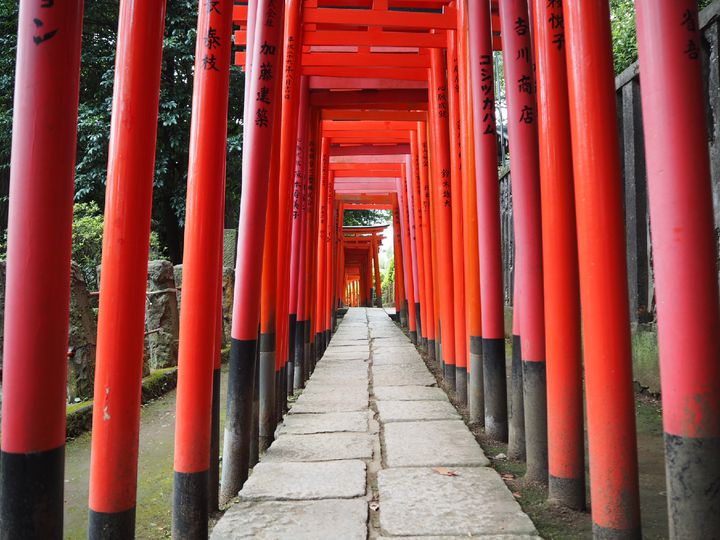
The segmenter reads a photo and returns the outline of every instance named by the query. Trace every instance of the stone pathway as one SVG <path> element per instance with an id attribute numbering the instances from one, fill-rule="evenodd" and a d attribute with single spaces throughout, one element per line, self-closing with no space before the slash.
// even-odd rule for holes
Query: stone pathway
<path id="1" fill-rule="evenodd" d="M 534 526 L 488 461 L 483 452 L 422 361 L 415 348 L 382 309 L 349 309 L 306 387 L 278 429 L 277 437 L 240 492 L 240 502 L 231 507 L 213 529 L 212 540 L 247 538 L 355 540 L 403 537 L 423 539 L 481 538 L 498 540 L 538 538 Z"/>

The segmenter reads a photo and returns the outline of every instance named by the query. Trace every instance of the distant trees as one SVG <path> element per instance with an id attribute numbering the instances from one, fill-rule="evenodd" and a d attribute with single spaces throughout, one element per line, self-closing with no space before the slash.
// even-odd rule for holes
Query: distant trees
<path id="1" fill-rule="evenodd" d="M 153 227 L 171 260 L 181 262 L 182 248 L 193 79 L 194 57 L 198 4 L 197 0 L 168 0 L 164 43 L 153 202 Z M 105 187 L 112 101 L 116 40 L 119 6 L 119 0 L 95 0 L 85 3 L 83 36 L 76 178 L 76 201 L 86 203 L 95 202 L 100 209 L 104 208 Z M 0 46 L 4 52 L 0 57 L 0 225 L 5 230 L 7 223 L 6 210 L 9 176 L 18 1 L 14 0 L 0 0 Z M 226 219 L 229 224 L 236 223 L 239 206 L 242 120 L 243 108 L 244 76 L 238 68 L 233 68 L 231 74 L 231 92 L 228 125 L 228 146 Z"/>

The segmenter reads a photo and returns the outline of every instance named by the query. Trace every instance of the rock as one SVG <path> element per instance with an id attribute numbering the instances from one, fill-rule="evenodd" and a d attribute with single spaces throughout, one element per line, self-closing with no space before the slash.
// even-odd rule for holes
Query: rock
<path id="1" fill-rule="evenodd" d="M 232 318 L 234 295 L 234 285 L 235 273 L 233 267 L 224 266 L 222 277 L 222 303 L 223 325 L 223 348 L 230 345 L 232 322 Z"/>
<path id="2" fill-rule="evenodd" d="M 181 301 L 183 268 L 183 264 L 178 264 L 173 267 L 173 271 L 176 289 L 176 295 L 178 307 L 178 312 L 181 308 Z"/>
<path id="3" fill-rule="evenodd" d="M 96 344 L 97 326 L 95 313 L 92 307 L 90 296 L 86 281 L 80 266 L 73 262 L 71 265 L 70 288 L 69 347 L 67 389 L 67 401 L 72 402 L 92 398 L 93 394 L 96 353 Z"/>
<path id="4" fill-rule="evenodd" d="M 176 366 L 178 357 L 179 317 L 173 266 L 169 261 L 158 260 L 148 262 L 148 292 L 146 306 L 146 345 L 150 368 L 157 369 Z"/>

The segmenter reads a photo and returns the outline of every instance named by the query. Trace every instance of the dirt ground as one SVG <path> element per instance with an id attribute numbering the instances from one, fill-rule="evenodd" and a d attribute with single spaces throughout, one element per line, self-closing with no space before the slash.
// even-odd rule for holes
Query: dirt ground
<path id="1" fill-rule="evenodd" d="M 507 444 L 487 438 L 481 426 L 469 423 L 468 410 L 451 398 L 452 403 L 458 410 L 483 448 L 492 465 L 500 474 L 524 510 L 531 518 L 543 538 L 561 540 L 592 539 L 592 522 L 589 510 L 590 504 L 589 472 L 587 493 L 588 511 L 580 512 L 547 502 L 547 488 L 541 485 L 524 481 L 525 466 L 523 462 L 505 459 L 494 459 L 500 454 L 507 455 Z M 659 540 L 668 538 L 664 451 L 661 404 L 658 399 L 638 394 L 636 401 L 636 413 L 642 529 L 644 539 Z M 426 364 L 441 384 L 440 371 L 436 364 L 428 361 L 428 356 L 421 352 Z M 508 343 L 506 358 L 511 359 L 511 349 Z M 510 377 L 510 365 L 508 361 L 507 372 Z M 588 459 L 586 443 L 586 464 Z"/>
<path id="2" fill-rule="evenodd" d="M 174 432 L 175 422 L 175 390 L 143 406 L 141 418 L 136 525 L 136 538 L 151 540 L 171 537 L 173 463 Z M 90 463 L 90 433 L 85 433 L 76 439 L 68 442 L 66 452 L 65 489 L 65 538 L 73 540 L 87 539 L 88 487 Z M 221 415 L 221 426 L 224 421 L 227 375 L 225 366 L 222 373 Z"/>
<path id="3" fill-rule="evenodd" d="M 174 428 L 175 418 L 175 390 L 142 407 L 137 513 L 137 539 L 153 539 L 170 538 L 171 526 Z M 546 489 L 540 485 L 525 483 L 522 479 L 525 472 L 525 463 L 504 459 L 493 459 L 497 454 L 507 454 L 507 444 L 488 439 L 478 425 L 469 425 L 472 431 L 524 509 L 533 519 L 542 537 L 552 539 L 591 539 L 592 526 L 589 512 L 576 512 L 546 502 Z M 636 404 L 643 538 L 655 540 L 668 538 L 661 411 L 660 401 L 639 394 Z M 66 457 L 65 512 L 65 538 L 76 540 L 87 538 L 87 510 L 90 457 L 90 433 L 86 433 L 76 439 L 68 442 Z M 222 385 L 221 421 L 224 421 L 226 380 L 226 368 L 224 368 Z M 468 411 L 454 403 L 466 420 Z M 435 365 L 427 364 L 437 378 L 438 371 Z"/>

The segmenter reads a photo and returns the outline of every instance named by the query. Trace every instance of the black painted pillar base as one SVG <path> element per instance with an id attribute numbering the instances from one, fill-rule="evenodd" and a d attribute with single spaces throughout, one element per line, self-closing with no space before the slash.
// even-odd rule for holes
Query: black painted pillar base
<path id="1" fill-rule="evenodd" d="M 410 339 L 413 344 L 417 344 L 418 339 L 417 337 L 417 333 L 418 332 L 410 330 L 412 331 L 409 331 L 409 335 Z"/>
<path id="2" fill-rule="evenodd" d="M 97 512 L 91 509 L 89 510 L 88 521 L 88 540 L 122 540 L 135 538 L 135 507 L 121 512 L 111 513 Z M 28 536 L 21 536 L 15 538 L 32 538 Z M 50 536 L 46 538 L 54 538 L 54 536 Z"/>
<path id="3" fill-rule="evenodd" d="M 217 512 L 219 508 L 219 493 L 220 475 L 219 452 L 220 418 L 221 368 L 216 368 L 213 372 L 212 406 L 211 421 L 211 432 L 210 463 L 208 473 L 208 493 L 207 504 L 209 513 Z"/>
<path id="4" fill-rule="evenodd" d="M 704 539 L 716 537 L 720 532 L 720 477 L 720 438 L 715 437 L 697 438 L 683 437 L 664 433 L 668 495 L 670 538 L 699 538 Z"/>
<path id="5" fill-rule="evenodd" d="M 225 504 L 231 499 L 235 497 L 247 478 L 251 457 L 253 418 L 257 418 L 257 340 L 238 340 L 231 337 L 228 374 L 228 393 L 226 410 L 220 504 Z"/>
<path id="6" fill-rule="evenodd" d="M 292 375 L 293 377 L 293 391 L 304 388 L 304 377 L 303 373 L 304 369 L 304 362 L 305 344 L 304 340 L 305 334 L 305 327 L 306 321 L 297 321 L 296 324 L 294 354 L 294 359 L 293 364 L 294 370 Z"/>
<path id="7" fill-rule="evenodd" d="M 485 406 L 485 430 L 487 435 L 493 439 L 504 442 L 508 440 L 507 384 L 506 379 L 505 340 L 501 338 L 482 339 L 483 369 L 483 382 Z"/>
<path id="8" fill-rule="evenodd" d="M 259 430 L 258 444 L 260 453 L 265 452 L 274 439 L 274 424 L 276 416 L 276 398 L 275 394 L 276 386 L 275 363 L 275 333 L 260 334 L 259 347 Z"/>
<path id="9" fill-rule="evenodd" d="M 456 376 L 455 385 L 456 399 L 460 405 L 465 405 L 467 402 L 467 394 L 468 376 L 466 367 L 460 367 L 456 366 L 455 372 Z"/>
<path id="10" fill-rule="evenodd" d="M 526 458 L 527 466 L 525 480 L 536 482 L 547 485 L 548 481 L 547 416 L 547 391 L 545 362 L 522 360 L 526 450 Z"/>
<path id="11" fill-rule="evenodd" d="M 426 343 L 426 347 L 429 359 L 433 361 L 436 361 L 436 344 L 435 340 L 432 340 L 428 339 Z"/>
<path id="12" fill-rule="evenodd" d="M 467 386 L 467 395 L 469 418 L 471 423 L 484 425 L 485 406 L 484 401 L 484 386 L 482 348 L 482 338 L 478 336 L 471 336 L 469 342 L 469 370 Z"/>
<path id="13" fill-rule="evenodd" d="M 416 302 L 414 305 L 414 308 L 416 320 L 416 340 L 419 345 L 422 339 L 423 332 L 422 331 L 422 325 L 421 310 L 420 303 Z"/>
<path id="14" fill-rule="evenodd" d="M 642 536 L 640 528 L 634 529 L 623 530 L 603 527 L 593 523 L 592 529 L 593 531 L 593 540 L 641 540 Z M 677 538 L 680 540 L 681 536 Z"/>
<path id="15" fill-rule="evenodd" d="M 298 327 L 297 314 L 289 314 L 288 339 L 288 355 L 287 364 L 288 368 L 287 387 L 287 395 L 291 397 L 294 393 L 294 365 L 296 357 L 296 348 L 297 344 L 296 335 L 298 331 Z"/>
<path id="16" fill-rule="evenodd" d="M 64 478 L 65 445 L 41 452 L 21 453 L 0 452 L 0 538 L 11 540 L 16 539 L 62 539 L 63 526 Z"/>
<path id="17" fill-rule="evenodd" d="M 208 492 L 208 471 L 188 473 L 176 472 L 174 474 L 172 533 L 173 539 L 192 540 L 205 540 L 208 536 L 208 506 L 207 502 Z"/>
<path id="18" fill-rule="evenodd" d="M 562 478 L 549 475 L 549 480 L 548 499 L 553 501 L 560 505 L 580 511 L 585 510 L 585 501 L 586 489 L 584 475 L 584 470 L 582 478 Z"/>
<path id="19" fill-rule="evenodd" d="M 444 379 L 445 384 L 448 390 L 454 393 L 456 389 L 456 369 L 455 364 L 449 364 L 445 363 L 443 367 Z"/>
<path id="20" fill-rule="evenodd" d="M 512 335 L 512 360 L 511 369 L 509 431 L 508 452 L 508 458 L 525 461 L 526 457 L 525 423 L 524 410 L 523 383 L 523 379 L 521 355 L 521 339 L 519 335 Z"/>

